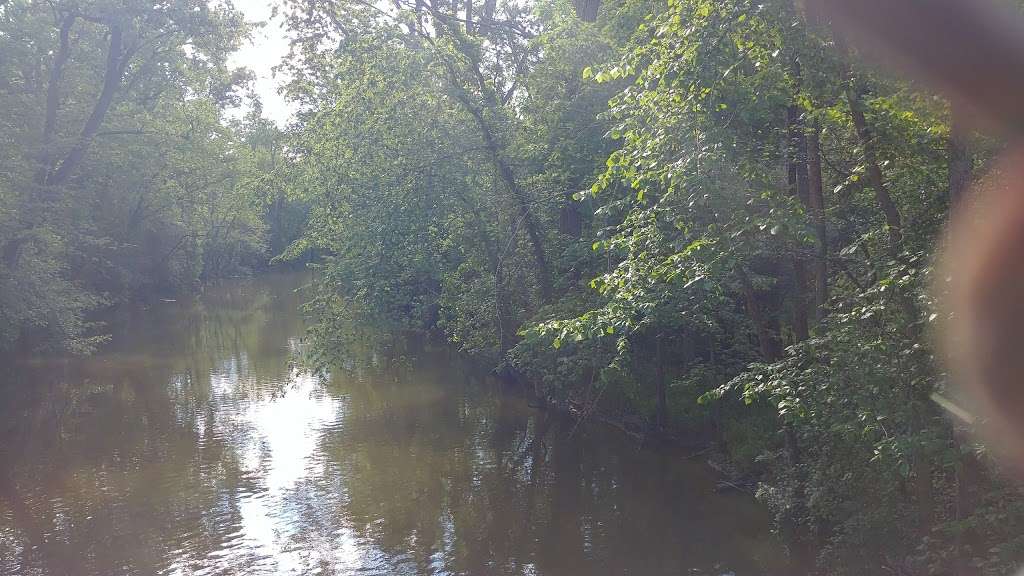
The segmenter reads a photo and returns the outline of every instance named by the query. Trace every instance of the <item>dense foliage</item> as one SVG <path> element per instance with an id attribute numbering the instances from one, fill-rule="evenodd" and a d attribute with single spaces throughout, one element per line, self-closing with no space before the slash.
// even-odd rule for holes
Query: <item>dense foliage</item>
<path id="1" fill-rule="evenodd" d="M 128 300 L 193 290 L 204 280 L 241 273 L 267 262 L 272 236 L 285 234 L 278 247 L 293 240 L 301 220 L 285 219 L 296 208 L 284 205 L 282 190 L 265 176 L 280 151 L 278 130 L 256 116 L 229 122 L 226 113 L 240 104 L 250 79 L 245 70 L 231 70 L 226 60 L 248 34 L 248 26 L 231 6 L 188 0 L 169 2 L 43 2 L 16 0 L 0 4 L 0 299 L 0 351 L 18 345 L 84 352 L 93 348 L 104 332 L 90 320 L 97 309 Z"/>
<path id="2" fill-rule="evenodd" d="M 539 400 L 579 416 L 607 418 L 646 438 L 712 442 L 771 509 L 780 535 L 798 558 L 829 574 L 1008 574 L 1024 557 L 1024 500 L 970 438 L 970 424 L 951 419 L 934 400 L 946 384 L 929 335 L 941 312 L 933 303 L 933 258 L 951 207 L 963 200 L 972 177 L 1002 145 L 962 131 L 944 100 L 860 66 L 855 53 L 822 29 L 808 28 L 791 0 L 538 0 L 433 0 L 283 2 L 280 8 L 294 51 L 282 66 L 298 120 L 285 132 L 261 117 L 258 103 L 244 119 L 232 118 L 252 79 L 226 62 L 250 29 L 229 3 L 11 0 L 0 4 L 0 349 L 34 345 L 87 353 L 103 338 L 92 313 L 117 302 L 198 289 L 204 281 L 315 254 L 318 270 L 309 305 L 319 361 L 331 363 L 371 324 L 392 332 L 432 331 L 502 373 L 526 381 Z"/>
<path id="3" fill-rule="evenodd" d="M 931 398 L 944 387 L 928 336 L 938 314 L 930 296 L 933 256 L 949 209 L 998 145 L 952 129 L 947 103 L 898 80 L 866 70 L 825 31 L 808 29 L 790 1 L 696 0 L 597 2 L 398 2 L 386 8 L 339 0 L 325 3 L 288 2 L 285 12 L 295 39 L 290 94 L 303 106 L 301 128 L 293 137 L 292 192 L 311 205 L 310 225 L 295 250 L 317 249 L 325 255 L 311 308 L 319 320 L 313 332 L 327 362 L 359 335 L 350 328 L 368 322 L 403 330 L 437 330 L 462 349 L 528 381 L 540 398 L 574 412 L 615 419 L 649 438 L 671 436 L 715 441 L 745 477 L 753 477 L 792 550 L 826 573 L 1007 573 L 1024 555 L 1022 499 L 987 463 L 987 457 Z"/>

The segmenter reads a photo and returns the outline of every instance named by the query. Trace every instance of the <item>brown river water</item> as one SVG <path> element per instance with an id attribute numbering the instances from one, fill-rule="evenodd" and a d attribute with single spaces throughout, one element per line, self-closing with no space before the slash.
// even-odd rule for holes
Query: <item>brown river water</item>
<path id="1" fill-rule="evenodd" d="M 532 408 L 445 349 L 409 344 L 357 352 L 329 377 L 316 377 L 295 367 L 303 331 L 299 275 L 273 275 L 210 287 L 201 297 L 119 312 L 110 322 L 113 339 L 91 358 L 39 358 L 4 365 L 0 374 L 0 575 L 398 574 L 537 575 L 786 575 L 779 546 L 770 535 L 767 512 L 745 493 L 716 493 L 716 477 L 704 464 L 673 452 L 642 449 L 618 432 L 596 424 L 573 429 L 572 422 Z"/>

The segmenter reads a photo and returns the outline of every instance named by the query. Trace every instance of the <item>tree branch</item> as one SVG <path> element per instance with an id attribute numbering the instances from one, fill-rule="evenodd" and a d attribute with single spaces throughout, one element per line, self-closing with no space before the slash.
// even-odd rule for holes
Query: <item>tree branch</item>
<path id="1" fill-rule="evenodd" d="M 84 158 L 89 145 L 96 134 L 111 106 L 116 92 L 121 83 L 121 79 L 125 69 L 123 49 L 123 30 L 120 24 L 111 24 L 110 29 L 110 39 L 102 90 L 75 144 L 54 172 L 46 177 L 45 184 L 50 185 L 58 185 L 67 181 L 73 171 Z"/>

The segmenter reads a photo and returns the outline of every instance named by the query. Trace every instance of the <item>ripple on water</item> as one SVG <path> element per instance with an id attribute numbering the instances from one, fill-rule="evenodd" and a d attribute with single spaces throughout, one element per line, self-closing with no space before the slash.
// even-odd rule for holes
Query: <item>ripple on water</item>
<path id="1" fill-rule="evenodd" d="M 230 443 L 240 457 L 238 478 L 247 486 L 239 488 L 236 505 L 209 519 L 214 526 L 236 525 L 199 563 L 221 570 L 227 569 L 258 573 L 292 574 L 309 573 L 309 568 L 321 564 L 310 560 L 322 555 L 313 544 L 308 520 L 331 499 L 310 500 L 310 486 L 323 477 L 329 461 L 318 448 L 321 434 L 340 431 L 340 405 L 337 399 L 323 393 L 318 381 L 311 376 L 292 371 L 287 382 L 272 393 L 258 390 L 256 386 L 240 383 L 249 392 L 240 400 L 235 387 L 227 384 L 230 379 L 239 384 L 243 375 L 234 368 L 242 363 L 227 363 L 232 368 L 217 376 L 216 395 L 210 400 L 220 404 L 217 409 L 219 420 L 210 439 Z M 321 542 L 320 550 L 332 549 L 333 543 Z M 209 466 L 199 470 L 202 475 L 210 475 Z"/>
<path id="2" fill-rule="evenodd" d="M 765 550 L 766 522 L 747 504 L 715 497 L 698 474 L 674 461 L 641 455 L 634 446 L 610 436 L 580 432 L 571 438 L 563 431 L 548 434 L 538 415 L 515 402 L 482 395 L 486 383 L 473 380 L 453 356 L 423 352 L 421 360 L 394 363 L 387 352 L 375 352 L 371 363 L 350 359 L 354 374 L 339 373 L 330 383 L 294 370 L 291 355 L 301 349 L 302 324 L 288 290 L 264 290 L 251 283 L 223 294 L 212 288 L 198 304 L 179 303 L 140 318 L 115 339 L 121 346 L 90 361 L 52 366 L 70 394 L 79 388 L 91 390 L 86 411 L 73 402 L 56 424 L 53 398 L 21 411 L 24 445 L 13 457 L 0 449 L 0 471 L 10 470 L 18 489 L 13 495 L 0 485 L 0 576 L 70 573 L 78 575 L 335 575 L 492 574 L 560 576 L 626 574 L 722 574 L 715 564 L 723 553 L 738 576 L 769 573 L 752 569 L 751 549 Z M 10 501 L 21 502 L 24 518 L 13 513 Z"/>

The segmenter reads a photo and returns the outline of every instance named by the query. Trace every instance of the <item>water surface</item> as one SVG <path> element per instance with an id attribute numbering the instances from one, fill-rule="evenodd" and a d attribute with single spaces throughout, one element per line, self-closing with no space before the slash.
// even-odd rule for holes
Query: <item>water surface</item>
<path id="1" fill-rule="evenodd" d="M 764 510 L 743 494 L 716 494 L 714 476 L 701 464 L 670 453 L 642 450 L 618 433 L 599 426 L 580 427 L 532 409 L 446 351 L 405 342 L 358 351 L 327 379 L 296 370 L 294 359 L 302 338 L 300 276 L 285 275 L 221 284 L 198 298 L 123 312 L 112 322 L 113 340 L 97 355 L 84 359 L 39 358 L 2 368 L 0 391 L 0 575 L 398 574 L 543 575 L 784 575 Z"/>

